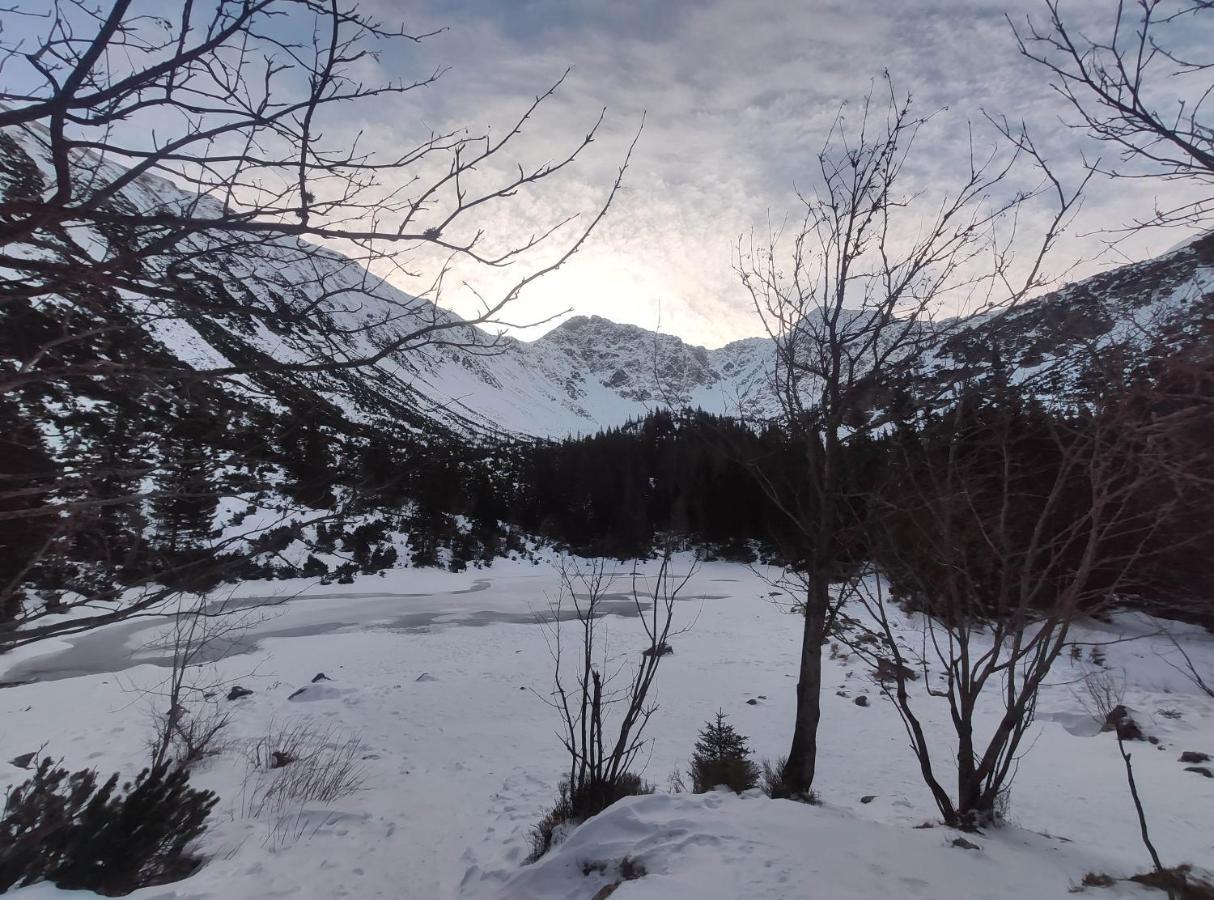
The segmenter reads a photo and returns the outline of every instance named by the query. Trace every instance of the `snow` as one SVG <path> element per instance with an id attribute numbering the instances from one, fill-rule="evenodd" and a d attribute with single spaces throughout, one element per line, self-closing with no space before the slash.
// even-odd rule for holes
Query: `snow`
<path id="1" fill-rule="evenodd" d="M 352 422 L 400 422 L 402 410 L 415 412 L 463 435 L 506 434 L 558 438 L 619 426 L 660 406 L 699 407 L 713 413 L 768 417 L 780 411 L 770 383 L 775 347 L 767 338 L 749 338 L 712 350 L 687 344 L 676 337 L 598 318 L 574 317 L 533 342 L 493 337 L 422 298 L 412 297 L 366 271 L 356 260 L 290 238 L 262 243 L 250 254 L 200 255 L 190 277 L 213 276 L 228 285 L 241 312 L 210 314 L 203 310 L 125 294 L 122 299 L 151 342 L 161 344 L 187 366 L 212 369 L 264 354 L 284 364 L 366 358 L 423 325 L 438 322 L 454 327 L 443 335 L 452 345 L 409 347 L 357 371 L 296 373 L 295 381 L 332 403 Z M 1049 337 L 1051 315 L 1071 296 L 1092 290 L 1102 294 L 1101 307 L 1126 325 L 1108 337 L 1135 336 L 1133 325 L 1177 325 L 1192 338 L 1213 279 L 1183 247 L 1159 258 L 1101 275 L 1018 309 L 1009 321 L 1025 331 L 1018 353 L 1030 356 L 1037 338 Z M 145 175 L 122 191 L 126 199 L 142 209 L 177 209 L 199 201 L 163 179 Z M 38 128 L 8 130 L 46 175 L 52 172 L 44 139 Z M 307 320 L 286 331 L 271 313 L 283 302 L 311 310 Z M 233 391 L 267 407 L 280 404 L 247 378 L 226 382 Z M 1043 354 L 1041 361 L 1078 371 L 1066 355 L 1087 345 L 1065 340 Z M 945 353 L 919 361 L 925 370 L 969 366 Z M 121 174 L 114 165 L 96 159 L 100 174 L 108 180 Z M 1137 307 L 1139 280 L 1156 293 Z M 99 252 L 104 242 L 85 231 L 79 239 Z M 12 247 L 13 255 L 45 253 L 41 248 Z M 200 212 L 215 211 L 214 199 L 202 198 Z M 1009 359 L 1013 364 L 1036 365 L 1034 359 Z M 975 340 L 985 344 L 988 335 L 978 329 Z"/>
<path id="2" fill-rule="evenodd" d="M 633 860 L 645 868 L 646 876 L 626 882 L 612 897 L 634 900 L 686 897 L 701 900 L 768 900 L 821 895 L 837 900 L 872 900 L 880 897 L 939 898 L 1050 898 L 1067 896 L 1077 871 L 1096 871 L 1109 860 L 1050 837 L 1011 827 L 974 840 L 978 851 L 951 846 L 957 834 L 947 829 L 908 829 L 860 819 L 839 809 L 719 792 L 702 795 L 657 795 L 625 799 L 579 829 L 553 854 L 516 874 L 504 887 L 502 896 L 582 900 L 602 885 L 618 879 L 616 872 L 582 874 L 585 862 Z M 1101 897 L 1151 896 L 1137 887 L 1118 889 Z"/>
<path id="3" fill-rule="evenodd" d="M 225 751 L 196 768 L 195 782 L 218 791 L 222 800 L 199 847 L 209 861 L 185 882 L 138 891 L 135 900 L 278 897 L 590 898 L 609 877 L 582 874 L 583 862 L 636 857 L 650 873 L 617 889 L 617 898 L 918 897 L 1063 898 L 1090 870 L 1124 876 L 1148 868 L 1112 736 L 1095 732 L 1074 690 L 1090 660 L 1060 662 L 1042 697 L 1037 722 L 1013 787 L 1009 826 L 974 838 L 978 851 L 951 847 L 954 831 L 914 827 L 940 818 L 919 778 L 897 715 L 855 657 L 827 660 L 818 781 L 822 807 L 750 797 L 666 795 L 629 799 L 578 829 L 543 862 L 524 868 L 529 829 L 552 802 L 564 764 L 552 712 L 538 697 L 549 689 L 552 665 L 536 616 L 558 589 L 551 566 L 501 560 L 489 569 L 457 573 L 402 568 L 340 586 L 298 581 L 249 583 L 223 593 L 257 610 L 248 632 L 215 668 L 216 683 L 249 687 L 254 695 L 220 706 L 233 715 Z M 662 663 L 645 777 L 664 791 L 669 773 L 685 768 L 698 729 L 721 708 L 762 759 L 786 753 L 799 634 L 795 618 L 774 601 L 764 574 L 738 564 L 706 563 L 697 571 L 677 609 L 680 623 L 691 626 Z M 133 774 L 146 761 L 150 691 L 166 676 L 155 622 L 143 619 L 15 653 L 0 660 L 0 681 L 39 679 L 0 691 L 0 760 L 41 747 L 66 765 Z M 1077 639 L 1102 646 L 1109 671 L 1126 673 L 1126 702 L 1159 745 L 1135 744 L 1134 765 L 1155 840 L 1166 862 L 1214 863 L 1214 783 L 1176 761 L 1185 749 L 1214 753 L 1214 703 L 1173 669 L 1174 651 L 1153 621 L 1127 614 L 1081 625 Z M 327 804 L 308 804 L 288 814 L 301 836 L 283 841 L 278 818 L 244 815 L 248 747 L 276 724 L 301 721 L 360 740 L 363 789 Z M 613 653 L 625 664 L 642 644 L 636 619 L 615 614 L 605 621 Z M 1203 630 L 1173 628 L 1197 664 L 1214 669 L 1214 639 Z M 937 705 L 923 711 L 933 734 L 947 735 L 947 710 Z M 23 900 L 67 895 L 40 885 L 13 894 Z M 27 774 L 0 761 L 0 790 Z M 1120 885 L 1097 896 L 1152 896 L 1136 886 Z"/>

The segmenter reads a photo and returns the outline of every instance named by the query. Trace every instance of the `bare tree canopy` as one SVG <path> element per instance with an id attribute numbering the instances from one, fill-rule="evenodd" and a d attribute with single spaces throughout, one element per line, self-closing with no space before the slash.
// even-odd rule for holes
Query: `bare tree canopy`
<path id="1" fill-rule="evenodd" d="M 1005 312 L 1047 282 L 1042 264 L 1076 211 L 1084 184 L 1069 190 L 1054 175 L 1025 130 L 992 118 L 996 141 L 984 152 L 971 137 L 970 166 L 952 184 L 924 195 L 904 172 L 921 130 L 931 117 L 916 112 L 909 95 L 899 95 L 889 74 L 861 103 L 855 114 L 842 110 L 815 161 L 811 188 L 798 193 L 805 212 L 787 246 L 777 230 L 765 240 L 739 244 L 738 274 L 776 348 L 772 387 L 782 406 L 781 424 L 798 442 L 807 478 L 801 495 L 787 495 L 782 485 L 764 482 L 765 490 L 805 537 L 797 566 L 803 570 L 806 596 L 794 736 L 784 777 L 791 794 L 807 795 L 814 778 L 821 685 L 821 649 L 842 599 L 830 587 L 846 575 L 845 536 L 857 526 L 844 445 L 891 420 L 874 413 L 893 386 L 899 372 L 919 366 L 950 332 L 964 326 L 959 314 L 990 317 Z M 1041 230 L 1017 230 L 1016 223 L 1037 200 L 1048 207 Z M 1035 188 L 1015 190 L 1008 175 L 1023 162 L 1036 171 Z"/>
<path id="2" fill-rule="evenodd" d="M 564 80 L 563 74 L 501 130 L 402 130 L 399 147 L 386 154 L 348 123 L 441 82 L 445 69 L 426 71 L 412 80 L 380 80 L 378 61 L 435 36 L 380 22 L 347 0 L 209 0 L 166 11 L 151 4 L 117 0 L 105 10 L 83 0 L 67 0 L 36 9 L 22 4 L 4 11 L 0 43 L 0 131 L 9 159 L 0 207 L 0 262 L 8 271 L 5 303 L 63 297 L 64 333 L 28 349 L 3 379 L 4 389 L 81 370 L 93 376 L 114 369 L 63 362 L 64 344 L 115 326 L 97 313 L 116 294 L 143 299 L 139 317 L 158 323 L 173 314 L 157 302 L 231 305 L 231 298 L 204 285 L 207 275 L 237 281 L 258 270 L 289 270 L 307 299 L 257 312 L 268 323 L 313 322 L 374 294 L 390 307 L 357 328 L 375 338 L 356 350 L 262 365 L 299 370 L 365 365 L 396 351 L 443 339 L 469 346 L 482 340 L 461 321 L 434 308 L 451 263 L 524 269 L 506 290 L 485 298 L 472 324 L 491 324 L 525 286 L 569 259 L 603 217 L 620 179 L 585 219 L 563 218 L 530 235 L 489 233 L 483 214 L 566 170 L 595 139 L 604 113 L 590 114 L 586 129 L 538 164 L 513 158 L 520 134 Z M 371 271 L 356 280 L 321 245 L 329 243 Z M 418 298 L 383 289 L 383 278 L 422 279 Z M 256 367 L 215 365 L 206 374 L 226 375 Z"/>
<path id="3" fill-rule="evenodd" d="M 1048 69 L 1053 89 L 1062 96 L 1077 117 L 1071 124 L 1113 149 L 1119 164 L 1092 162 L 1094 168 L 1116 176 L 1183 180 L 1196 195 L 1182 205 L 1155 209 L 1152 217 L 1140 219 L 1135 225 L 1207 226 L 1214 211 L 1214 128 L 1207 103 L 1214 88 L 1214 52 L 1214 4 L 1208 0 L 1118 0 L 1114 11 L 1098 28 L 1082 30 L 1064 13 L 1060 0 L 1047 0 L 1045 23 L 1032 19 L 1012 24 L 1023 55 Z"/>
<path id="4" fill-rule="evenodd" d="M 406 377 L 390 380 L 427 346 L 493 354 L 500 344 L 488 330 L 525 288 L 575 255 L 603 218 L 621 185 L 632 147 L 595 207 L 528 229 L 491 229 L 507 210 L 527 221 L 528 193 L 563 177 L 597 137 L 606 111 L 592 110 L 565 146 L 523 147 L 522 134 L 565 82 L 560 72 L 502 127 L 434 129 L 425 124 L 417 98 L 445 80 L 442 66 L 399 81 L 383 73 L 409 69 L 409 51 L 437 35 L 377 20 L 354 0 L 199 0 L 167 5 L 142 0 L 51 0 L 0 8 L 0 416 L 11 425 L 0 451 L 0 530 L 9 553 L 0 570 L 0 648 L 160 610 L 181 588 L 182 571 L 209 572 L 194 587 L 226 577 L 214 560 L 284 527 L 331 518 L 352 500 L 323 490 L 290 500 L 254 461 L 259 440 L 240 447 L 230 432 L 281 434 L 285 454 L 325 475 L 335 418 L 325 410 L 377 389 L 370 379 L 356 385 L 346 371 L 384 362 L 384 417 L 398 434 L 422 427 Z M 506 287 L 481 298 L 478 314 L 462 319 L 439 305 L 457 266 L 461 277 L 507 269 Z M 256 499 L 269 515 L 223 536 L 222 511 Z M 359 129 L 388 110 L 406 113 L 390 147 Z M 29 583 L 59 584 L 43 603 L 29 598 Z M 165 524 L 163 553 L 147 554 L 156 537 L 148 519 Z M 72 623 L 60 614 L 75 608 L 99 613 Z M 82 558 L 94 572 L 77 578 Z"/>

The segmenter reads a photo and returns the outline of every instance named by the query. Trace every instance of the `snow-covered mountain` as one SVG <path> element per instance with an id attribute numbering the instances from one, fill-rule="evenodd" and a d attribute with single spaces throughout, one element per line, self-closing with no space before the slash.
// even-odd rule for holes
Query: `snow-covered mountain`
<path id="1" fill-rule="evenodd" d="M 84 342 L 88 352 L 105 361 L 138 353 L 204 370 L 259 362 L 298 363 L 351 360 L 371 356 L 387 342 L 435 322 L 456 324 L 455 341 L 396 350 L 369 366 L 328 371 L 257 372 L 226 380 L 221 389 L 267 407 L 323 409 L 356 424 L 481 436 L 494 433 L 546 437 L 589 433 L 639 417 L 655 407 L 699 407 L 712 412 L 764 416 L 777 411 L 769 383 L 774 354 L 770 340 L 751 337 L 714 350 L 691 345 L 676 337 L 593 317 L 573 317 L 532 343 L 491 336 L 459 323 L 451 314 L 373 277 L 354 260 L 283 238 L 230 252 L 202 252 L 188 265 L 162 274 L 175 295 L 142 297 L 112 291 L 104 304 L 63 291 L 27 313 L 54 321 L 56 303 L 76 306 L 72 327 L 120 326 L 121 340 Z M 977 321 L 922 367 L 938 372 L 975 374 L 997 362 L 1026 379 L 1050 371 L 1039 390 L 1055 389 L 1068 370 L 1049 365 L 1094 339 L 1164 333 L 1181 342 L 1210 335 L 1214 300 L 1214 236 L 1208 236 L 1159 257 L 1087 279 L 1034 302 L 997 322 Z M 30 190 L 49 182 L 50 162 L 37 130 L 13 129 L 0 136 L 0 190 Z M 165 211 L 213 202 L 191 196 L 159 178 L 143 176 L 124 189 L 118 201 L 145 210 Z M 68 243 L 80 237 L 63 236 L 61 246 L 30 248 L 29 253 L 76 252 Z M 120 235 L 90 234 L 85 239 L 112 251 Z M 30 348 L 17 339 L 3 354 L 19 361 Z M 71 404 L 71 388 L 58 391 L 57 402 Z M 299 319 L 290 312 L 306 308 L 310 314 Z"/>
<path id="2" fill-rule="evenodd" d="M 516 434 L 549 437 L 583 434 L 622 424 L 660 407 L 697 407 L 713 413 L 766 417 L 779 411 L 770 385 L 775 349 L 768 338 L 746 338 L 713 350 L 691 345 L 676 337 L 596 317 L 576 316 L 531 343 L 503 337 L 491 356 L 429 349 L 393 366 L 392 378 L 403 377 L 431 416 L 466 427 L 492 427 Z M 997 362 L 1045 396 L 1072 387 L 1077 368 L 1066 363 L 1078 353 L 1085 354 L 1093 342 L 1145 343 L 1163 336 L 1175 345 L 1200 341 L 1214 332 L 1214 234 L 1188 244 L 1155 259 L 1125 266 L 1074 284 L 1036 300 L 995 321 L 979 320 L 960 330 L 932 359 L 923 361 L 923 367 L 941 378 L 978 377 Z"/>

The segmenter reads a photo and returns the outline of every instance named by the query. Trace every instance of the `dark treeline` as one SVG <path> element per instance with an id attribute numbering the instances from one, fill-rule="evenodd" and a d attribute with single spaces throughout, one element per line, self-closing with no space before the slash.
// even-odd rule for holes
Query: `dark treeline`
<path id="1" fill-rule="evenodd" d="M 764 476 L 793 486 L 799 481 L 797 460 L 785 435 L 774 427 L 757 432 L 735 421 L 692 410 L 675 413 L 661 409 L 638 421 L 588 437 L 537 444 L 522 450 L 515 470 L 517 487 L 509 516 L 526 531 L 564 543 L 580 553 L 621 557 L 647 556 L 659 534 L 679 535 L 703 546 L 708 552 L 725 558 L 754 560 L 756 548 L 769 551 L 794 544 L 787 517 L 781 514 L 759 480 Z"/>
<path id="2" fill-rule="evenodd" d="M 259 577 L 343 577 L 398 565 L 467 567 L 525 551 L 530 537 L 583 554 L 627 558 L 648 556 L 666 537 L 674 537 L 712 557 L 751 561 L 759 558 L 797 566 L 811 549 L 794 524 L 814 513 L 805 474 L 804 438 L 773 426 L 761 429 L 700 411 L 655 411 L 643 419 L 590 436 L 556 441 L 512 441 L 475 445 L 444 435 L 411 438 L 351 425 L 333 411 L 307 406 L 274 415 L 208 387 L 186 391 L 135 391 L 107 396 L 105 404 L 74 416 L 74 440 L 58 457 L 75 462 L 67 474 L 35 440 L 5 443 L 9 463 L 27 472 L 45 471 L 45 493 L 30 495 L 30 505 L 54 498 L 69 507 L 68 528 L 42 517 L 8 522 L 3 577 L 54 590 L 80 590 L 153 581 L 198 589 L 225 579 Z M 942 511 L 913 497 L 946 456 L 961 447 L 966 476 L 975 480 L 965 503 L 1001 502 L 983 495 L 982 484 L 1003 485 L 1009 462 L 1017 473 L 1010 511 L 1030 526 L 1068 451 L 1064 436 L 1085 412 L 1056 413 L 1013 389 L 997 390 L 988 383 L 951 409 L 848 442 L 842 473 L 853 501 L 838 561 L 840 574 L 878 557 L 892 575 L 898 562 L 882 552 L 882 543 L 907 548 L 929 539 Z M 1147 536 L 1128 528 L 1108 539 L 1143 549 L 1131 583 L 1111 585 L 1121 592 L 1183 598 L 1214 592 L 1213 569 L 1200 551 L 1214 474 L 1206 432 L 1209 378 L 1182 366 L 1152 380 L 1147 390 L 1126 389 L 1123 410 L 1162 421 L 1190 418 L 1190 425 L 1169 429 L 1183 473 L 1162 467 L 1134 495 L 1145 510 L 1167 502 L 1177 509 Z M 248 542 L 223 542 L 216 520 L 235 536 L 251 512 L 250 501 L 317 511 L 268 527 L 250 518 Z M 1050 527 L 1062 532 L 1088 509 L 1079 465 Z M 982 535 L 970 529 L 960 552 L 971 572 L 983 573 Z M 29 423 L 8 406 L 6 434 L 31 437 Z M 299 539 L 309 546 L 306 561 L 280 551 Z M 407 535 L 409 559 L 400 559 L 392 534 Z M 897 510 L 875 522 L 870 508 Z M 909 600 L 917 592 L 908 577 L 901 585 Z M 77 494 L 91 502 L 71 506 Z"/>

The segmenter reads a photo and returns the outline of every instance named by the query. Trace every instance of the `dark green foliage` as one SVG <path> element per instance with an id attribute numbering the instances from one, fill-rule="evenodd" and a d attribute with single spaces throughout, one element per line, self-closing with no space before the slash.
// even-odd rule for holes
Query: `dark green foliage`
<path id="1" fill-rule="evenodd" d="M 332 489 L 337 480 L 331 439 L 320 427 L 320 416 L 315 409 L 296 410 L 285 422 L 280 440 L 283 467 L 287 476 L 285 488 L 289 495 L 306 506 L 318 509 L 330 508 L 337 502 Z"/>
<path id="2" fill-rule="evenodd" d="M 625 797 L 652 794 L 655 788 L 646 782 L 637 774 L 625 773 L 610 783 L 592 783 L 577 791 L 571 791 L 568 781 L 561 781 L 557 802 L 532 830 L 532 854 L 527 858 L 528 863 L 538 860 L 553 846 L 558 830 L 563 826 L 573 826 L 581 823 L 603 811 L 617 801 Z"/>
<path id="3" fill-rule="evenodd" d="M 692 792 L 704 793 L 724 784 L 738 794 L 758 786 L 760 771 L 750 758 L 752 752 L 748 746 L 746 737 L 737 733 L 734 727 L 725 723 L 725 714 L 720 710 L 716 715 L 715 722 L 708 722 L 700 732 L 691 761 L 689 772 L 692 780 Z"/>
<path id="4" fill-rule="evenodd" d="M 187 770 L 163 766 L 144 771 L 117 791 L 117 773 L 99 786 L 95 770 L 82 770 L 71 774 L 45 758 L 31 778 L 9 791 L 0 825 L 0 891 L 48 880 L 61 888 L 90 890 L 110 896 L 125 894 L 142 886 L 165 883 L 188 876 L 201 861 L 186 854 L 187 846 L 204 832 L 206 819 L 218 798 L 211 792 L 190 788 Z"/>
<path id="5" fill-rule="evenodd" d="M 326 564 L 310 553 L 301 569 L 301 573 L 305 578 L 322 577 L 328 574 L 328 568 Z"/>

